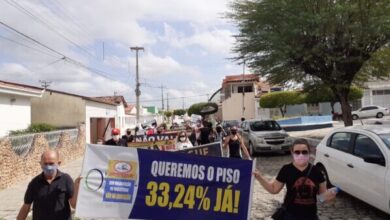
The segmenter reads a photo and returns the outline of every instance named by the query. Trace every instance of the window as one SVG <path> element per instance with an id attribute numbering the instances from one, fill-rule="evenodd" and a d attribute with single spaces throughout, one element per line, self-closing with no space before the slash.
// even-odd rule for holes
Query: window
<path id="1" fill-rule="evenodd" d="M 378 107 L 376 106 L 368 106 L 370 107 L 365 107 L 360 110 L 361 111 L 365 111 L 378 109 Z"/>
<path id="2" fill-rule="evenodd" d="M 250 123 L 250 127 L 252 131 L 277 131 L 281 130 L 281 128 L 277 122 L 275 121 L 255 121 Z"/>
<path id="3" fill-rule="evenodd" d="M 244 92 L 248 93 L 251 92 L 253 92 L 253 86 L 244 86 Z M 242 93 L 243 91 L 243 86 L 238 86 L 237 92 L 240 93 Z"/>
<path id="4" fill-rule="evenodd" d="M 354 154 L 355 155 L 359 157 L 372 156 L 383 157 L 383 156 L 380 150 L 374 141 L 370 138 L 364 135 L 358 134 L 355 141 Z"/>
<path id="5" fill-rule="evenodd" d="M 336 149 L 347 152 L 349 150 L 350 142 L 352 134 L 351 133 L 339 132 L 340 133 L 335 133 L 331 138 L 331 140 L 329 146 Z"/>
<path id="6" fill-rule="evenodd" d="M 386 95 L 390 94 L 390 89 L 385 89 L 383 90 L 372 90 L 372 94 L 375 95 Z"/>

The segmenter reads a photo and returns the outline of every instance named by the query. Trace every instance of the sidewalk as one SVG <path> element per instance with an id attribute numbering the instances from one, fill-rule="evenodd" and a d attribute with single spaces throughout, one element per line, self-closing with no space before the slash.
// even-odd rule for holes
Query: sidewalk
<path id="1" fill-rule="evenodd" d="M 31 179 L 25 179 L 27 180 L 22 180 L 18 183 L 13 186 L 6 189 L 0 190 L 0 218 L 1 220 L 5 219 L 14 220 L 16 217 L 21 206 L 22 206 L 25 192 L 28 184 Z M 58 169 L 62 171 L 69 174 L 74 179 L 80 175 L 83 159 L 82 157 L 73 161 L 69 161 Z"/>
<path id="2" fill-rule="evenodd" d="M 303 137 L 312 139 L 316 139 L 320 140 L 330 132 L 335 129 L 339 128 L 344 127 L 344 123 L 343 122 L 339 122 L 335 121 L 337 122 L 333 122 L 333 127 L 318 129 L 309 130 L 303 131 L 291 131 L 287 132 L 290 136 L 295 137 Z"/>

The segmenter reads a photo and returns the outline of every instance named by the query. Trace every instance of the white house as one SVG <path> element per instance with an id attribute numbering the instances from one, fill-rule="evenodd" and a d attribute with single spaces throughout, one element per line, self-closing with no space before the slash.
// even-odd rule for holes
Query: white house
<path id="1" fill-rule="evenodd" d="M 39 88 L 33 87 L 26 85 L 0 81 L 0 137 L 7 135 L 11 130 L 15 130 L 24 129 L 28 127 L 31 123 L 31 98 L 41 98 L 44 90 Z"/>

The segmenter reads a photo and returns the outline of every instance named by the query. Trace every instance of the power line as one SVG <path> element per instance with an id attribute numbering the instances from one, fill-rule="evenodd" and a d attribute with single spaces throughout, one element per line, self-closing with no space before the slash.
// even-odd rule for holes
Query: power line
<path id="1" fill-rule="evenodd" d="M 22 43 L 6 37 L 1 35 L 0 34 L 0 38 L 2 38 L 3 39 L 19 45 L 25 47 L 36 51 L 46 55 L 48 56 L 55 57 L 54 55 L 47 53 L 44 51 L 40 50 L 37 48 L 31 47 L 27 45 Z"/>
<path id="2" fill-rule="evenodd" d="M 187 98 L 192 98 L 206 96 L 210 94 L 203 94 L 199 95 L 190 96 L 176 97 L 163 99 L 166 100 L 173 100 Z M 158 102 L 162 100 L 160 99 L 157 99 L 153 100 L 142 100 L 139 102 Z M 133 103 L 135 101 L 129 101 L 129 103 Z"/>
<path id="3" fill-rule="evenodd" d="M 2 25 L 7 28 L 17 33 L 26 38 L 43 47 L 61 56 L 63 60 L 74 65 L 81 67 L 90 71 L 107 79 L 109 79 L 115 81 L 120 81 L 112 79 L 105 75 L 105 74 L 109 74 L 105 72 L 92 67 L 87 66 L 84 64 L 67 56 L 60 52 L 54 49 L 53 49 L 37 40 L 23 33 L 8 25 L 1 21 L 0 20 L 0 25 Z"/>
<path id="4" fill-rule="evenodd" d="M 50 30 L 76 47 L 83 51 L 87 54 L 93 57 L 95 56 L 90 53 L 90 52 L 81 46 L 70 39 L 60 32 L 58 31 L 54 28 L 44 19 L 36 15 L 35 15 L 27 9 L 18 3 L 13 0 L 4 0 L 6 3 L 15 8 L 21 12 L 27 15 L 39 23 L 40 23 Z"/>

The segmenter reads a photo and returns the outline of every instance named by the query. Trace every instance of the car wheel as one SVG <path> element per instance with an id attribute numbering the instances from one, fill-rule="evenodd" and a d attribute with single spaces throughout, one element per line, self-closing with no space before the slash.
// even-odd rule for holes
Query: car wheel
<path id="1" fill-rule="evenodd" d="M 359 119 L 359 116 L 357 115 L 352 115 L 352 119 L 355 120 Z"/>
<path id="2" fill-rule="evenodd" d="M 378 112 L 376 116 L 377 118 L 381 118 L 385 115 L 381 112 L 380 112 L 379 113 Z"/>
<path id="3" fill-rule="evenodd" d="M 329 177 L 326 170 L 324 166 L 320 164 L 321 165 L 317 165 L 317 166 L 320 170 L 320 171 L 322 174 L 326 182 L 327 187 L 328 189 L 333 187 L 332 183 L 330 182 Z"/>

